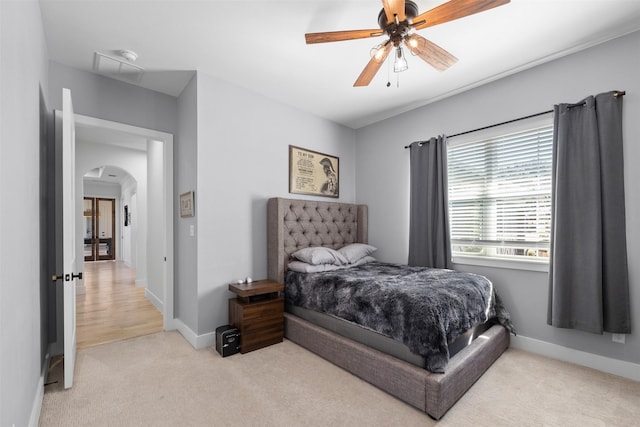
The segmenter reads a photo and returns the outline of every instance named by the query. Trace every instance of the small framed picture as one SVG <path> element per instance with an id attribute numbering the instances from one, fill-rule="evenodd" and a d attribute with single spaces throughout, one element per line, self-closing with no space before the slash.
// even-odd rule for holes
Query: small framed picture
<path id="1" fill-rule="evenodd" d="M 194 191 L 190 191 L 180 195 L 179 199 L 180 207 L 180 217 L 192 217 L 195 215 L 194 210 Z"/>

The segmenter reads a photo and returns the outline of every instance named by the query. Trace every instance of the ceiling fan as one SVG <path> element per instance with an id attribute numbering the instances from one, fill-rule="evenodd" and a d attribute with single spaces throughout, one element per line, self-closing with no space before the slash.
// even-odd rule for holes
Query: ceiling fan
<path id="1" fill-rule="evenodd" d="M 396 59 L 394 65 L 394 72 L 404 71 L 407 67 L 402 48 L 402 43 L 413 53 L 438 70 L 443 71 L 457 62 L 457 58 L 439 46 L 419 35 L 414 31 L 447 22 L 507 4 L 511 0 L 452 0 L 419 15 L 416 3 L 410 0 L 382 0 L 383 8 L 378 16 L 379 29 L 351 30 L 305 34 L 306 44 L 312 44 L 375 37 L 387 34 L 389 38 L 373 50 L 371 59 L 355 82 L 353 86 L 367 86 L 371 81 L 394 47 L 396 48 Z"/>

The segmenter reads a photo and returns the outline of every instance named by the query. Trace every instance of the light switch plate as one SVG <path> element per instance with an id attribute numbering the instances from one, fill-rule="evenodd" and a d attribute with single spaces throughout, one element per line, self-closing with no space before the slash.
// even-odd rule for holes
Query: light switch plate
<path id="1" fill-rule="evenodd" d="M 189 228 L 189 234 L 192 238 L 195 234 L 195 227 L 194 225 L 190 225 Z"/>

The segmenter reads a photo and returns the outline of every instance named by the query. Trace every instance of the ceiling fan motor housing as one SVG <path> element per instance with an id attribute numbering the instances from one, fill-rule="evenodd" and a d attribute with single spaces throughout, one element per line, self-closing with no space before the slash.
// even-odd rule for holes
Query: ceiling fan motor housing
<path id="1" fill-rule="evenodd" d="M 378 16 L 378 23 L 381 29 L 387 33 L 396 47 L 400 43 L 401 39 L 407 34 L 410 28 L 408 22 L 418 15 L 418 8 L 415 2 L 409 0 L 405 0 L 405 11 L 406 19 L 397 23 L 395 22 L 387 22 L 387 17 L 384 9 L 381 10 Z"/>

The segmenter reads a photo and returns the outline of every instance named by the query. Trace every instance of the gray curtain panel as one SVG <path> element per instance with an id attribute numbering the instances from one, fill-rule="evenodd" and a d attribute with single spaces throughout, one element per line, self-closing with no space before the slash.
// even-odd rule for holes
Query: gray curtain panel
<path id="1" fill-rule="evenodd" d="M 410 145 L 410 216 L 409 265 L 439 268 L 451 268 L 451 253 L 449 229 L 446 136 L 437 136 L 425 142 L 415 142 Z"/>
<path id="2" fill-rule="evenodd" d="M 584 102 L 575 105 L 563 104 L 555 105 L 552 176 L 552 206 L 551 255 L 549 269 L 549 294 L 547 323 L 555 327 L 576 329 L 600 334 L 604 331 L 615 333 L 630 333 L 630 307 L 629 302 L 624 192 L 622 128 L 622 97 L 614 97 L 614 91 L 586 98 Z"/>

